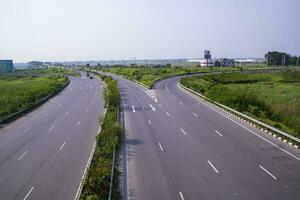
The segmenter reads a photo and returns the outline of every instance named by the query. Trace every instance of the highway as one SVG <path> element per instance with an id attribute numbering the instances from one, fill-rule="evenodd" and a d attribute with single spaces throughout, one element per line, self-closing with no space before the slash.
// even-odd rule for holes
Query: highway
<path id="1" fill-rule="evenodd" d="M 15 121 L 0 129 L 0 200 L 73 200 L 77 194 L 81 180 L 83 175 L 93 146 L 95 141 L 95 137 L 99 129 L 99 117 L 104 113 L 104 104 L 102 98 L 102 91 L 103 83 L 97 78 L 91 79 L 84 77 L 70 77 L 70 84 L 60 93 L 39 107 Z"/>
<path id="2" fill-rule="evenodd" d="M 133 82 L 117 76 L 113 75 L 119 84 L 124 112 L 126 139 L 123 157 L 125 161 L 123 165 L 123 173 L 125 180 L 123 187 L 124 199 L 133 200 L 139 199 L 144 200 L 194 200 L 203 199 L 207 200 L 226 199 L 273 199 L 298 199 L 300 192 L 300 154 L 299 150 L 268 135 L 242 121 L 231 116 L 211 104 L 196 98 L 181 90 L 177 85 L 180 77 L 175 77 L 163 80 L 157 83 L 152 91 L 139 86 Z"/>

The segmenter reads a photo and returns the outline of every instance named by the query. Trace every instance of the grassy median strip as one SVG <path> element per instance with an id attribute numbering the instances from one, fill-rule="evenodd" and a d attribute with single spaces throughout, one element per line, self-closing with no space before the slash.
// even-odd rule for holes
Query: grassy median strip
<path id="1" fill-rule="evenodd" d="M 220 74 L 215 74 L 185 78 L 181 79 L 181 84 L 197 92 L 201 93 L 210 99 L 230 107 L 250 116 L 258 119 L 268 124 L 291 134 L 296 137 L 300 138 L 300 72 L 292 71 L 284 71 L 286 72 L 268 73 L 260 73 L 246 74 L 242 73 Z"/>
<path id="2" fill-rule="evenodd" d="M 161 68 L 140 67 L 113 67 L 111 68 L 105 68 L 101 69 L 102 71 L 107 72 L 118 74 L 126 77 L 129 79 L 138 81 L 142 83 L 151 88 L 155 82 L 156 81 L 170 76 L 182 74 L 196 73 L 199 72 L 208 72 L 212 71 L 212 69 L 206 68 L 207 69 L 197 68 L 170 68 L 172 67 L 166 68 L 167 67 Z"/>
<path id="3" fill-rule="evenodd" d="M 109 195 L 111 172 L 113 160 L 113 153 L 115 149 L 118 149 L 120 143 L 121 137 L 121 127 L 117 121 L 118 117 L 118 113 L 120 97 L 119 92 L 117 85 L 117 82 L 110 77 L 106 76 L 100 76 L 105 83 L 106 83 L 106 87 L 104 91 L 105 108 L 107 109 L 106 114 L 104 118 L 100 119 L 101 126 L 101 130 L 96 139 L 96 147 L 94 155 L 89 169 L 85 181 L 82 192 L 79 199 L 86 200 L 107 200 Z M 113 192 L 112 199 L 121 199 L 120 193 L 118 189 L 117 179 L 114 180 L 114 188 Z"/>

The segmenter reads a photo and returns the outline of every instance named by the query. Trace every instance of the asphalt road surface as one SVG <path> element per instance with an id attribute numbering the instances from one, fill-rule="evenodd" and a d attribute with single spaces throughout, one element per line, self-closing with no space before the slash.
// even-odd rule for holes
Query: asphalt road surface
<path id="1" fill-rule="evenodd" d="M 71 82 L 62 92 L 45 103 L 33 111 L 8 125 L 0 130 L 0 199 L 3 200 L 64 200 L 73 200 L 77 194 L 78 188 L 89 158 L 99 127 L 98 119 L 104 111 L 102 97 L 102 83 L 98 78 L 91 79 L 84 77 L 71 77 Z"/>
<path id="2" fill-rule="evenodd" d="M 177 200 L 187 200 L 252 199 L 261 200 L 272 199 L 299 199 L 300 189 L 300 151 L 266 134 L 242 121 L 232 117 L 213 105 L 209 104 L 190 95 L 178 88 L 179 77 L 170 78 L 157 83 L 153 91 L 147 90 L 132 82 L 117 76 L 113 77 L 118 80 L 124 109 L 126 136 L 124 156 L 124 174 L 126 181 L 123 187 L 125 199 L 132 200 Z"/>

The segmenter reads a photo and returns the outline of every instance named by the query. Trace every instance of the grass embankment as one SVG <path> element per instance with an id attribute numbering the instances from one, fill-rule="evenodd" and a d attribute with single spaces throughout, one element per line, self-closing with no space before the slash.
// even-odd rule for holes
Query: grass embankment
<path id="1" fill-rule="evenodd" d="M 100 120 L 102 124 L 100 133 L 97 135 L 96 140 L 97 143 L 95 151 L 83 188 L 80 199 L 85 200 L 107 200 L 109 193 L 113 153 L 115 146 L 117 149 L 120 142 L 121 128 L 117 120 L 118 111 L 119 107 L 119 99 L 120 101 L 119 91 L 117 86 L 117 82 L 110 77 L 105 76 L 101 76 L 102 80 L 104 80 L 106 84 L 106 89 L 105 87 L 104 94 L 105 106 L 107 110 L 106 114 L 103 119 Z M 112 199 L 121 199 L 120 193 L 118 192 L 118 188 L 117 179 L 114 179 L 115 184 L 115 188 L 113 194 Z"/>
<path id="2" fill-rule="evenodd" d="M 288 71 L 279 73 L 245 74 L 239 73 L 207 75 L 203 76 L 195 76 L 181 79 L 181 84 L 187 87 L 203 94 L 210 99 L 221 103 L 260 120 L 270 125 L 283 130 L 299 138 L 300 138 L 300 72 L 294 72 Z"/>
<path id="3" fill-rule="evenodd" d="M 151 88 L 156 80 L 157 80 L 168 77 L 173 75 L 184 74 L 200 72 L 207 72 L 211 71 L 211 69 L 205 68 L 206 69 L 198 68 L 160 68 L 140 67 L 133 68 L 125 67 L 113 67 L 115 68 L 110 68 L 100 69 L 105 72 L 109 72 L 121 75 L 126 77 L 129 79 L 138 81 L 146 85 Z"/>
<path id="4" fill-rule="evenodd" d="M 55 74 L 50 75 L 42 73 L 42 76 L 36 76 L 41 73 L 37 73 L 33 75 L 26 70 L 22 71 L 24 72 L 13 73 L 0 76 L 0 119 L 10 115 L 14 113 L 29 107 L 33 105 L 35 101 L 47 96 L 52 93 L 62 88 L 67 82 L 68 78 Z M 29 71 L 34 71 L 33 69 Z"/>

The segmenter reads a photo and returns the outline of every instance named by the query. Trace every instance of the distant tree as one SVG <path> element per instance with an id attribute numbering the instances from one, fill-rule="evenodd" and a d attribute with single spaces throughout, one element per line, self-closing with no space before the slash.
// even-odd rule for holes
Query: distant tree
<path id="1" fill-rule="evenodd" d="M 221 66 L 221 62 L 217 60 L 217 61 L 214 62 L 214 66 L 216 67 L 220 67 Z"/>
<path id="2" fill-rule="evenodd" d="M 290 63 L 290 57 L 292 57 L 288 54 L 283 52 L 271 51 L 273 52 L 267 52 L 269 53 L 265 54 L 265 57 L 267 60 L 268 65 L 280 66 L 281 65 L 289 65 Z"/>
<path id="3" fill-rule="evenodd" d="M 43 66 L 43 62 L 39 61 L 30 61 L 32 62 L 28 62 L 29 67 L 35 69 L 33 68 L 37 68 Z"/>
<path id="4" fill-rule="evenodd" d="M 171 68 L 172 67 L 171 63 L 168 63 L 164 66 L 167 68 Z"/>
<path id="5" fill-rule="evenodd" d="M 290 57 L 290 61 L 289 59 L 290 63 L 288 64 L 293 65 L 297 65 L 298 56 L 297 58 L 297 56 L 294 56 Z"/>

